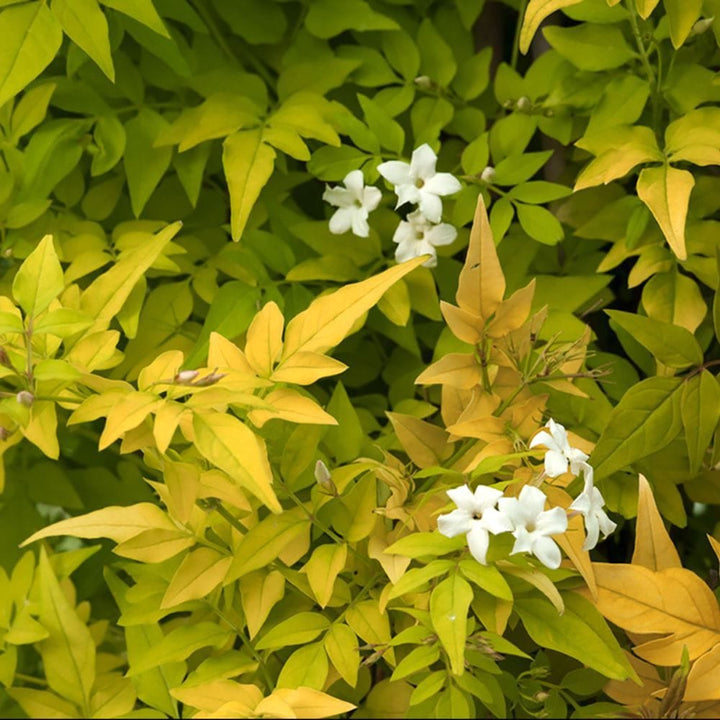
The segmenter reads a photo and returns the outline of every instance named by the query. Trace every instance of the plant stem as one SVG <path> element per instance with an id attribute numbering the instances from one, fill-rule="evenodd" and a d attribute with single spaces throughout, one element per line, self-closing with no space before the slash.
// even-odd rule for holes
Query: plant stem
<path id="1" fill-rule="evenodd" d="M 523 24 L 526 8 L 529 0 L 521 0 L 519 10 L 518 20 L 517 20 L 512 50 L 511 63 L 512 68 L 516 70 L 519 57 L 519 46 L 520 34 Z"/>

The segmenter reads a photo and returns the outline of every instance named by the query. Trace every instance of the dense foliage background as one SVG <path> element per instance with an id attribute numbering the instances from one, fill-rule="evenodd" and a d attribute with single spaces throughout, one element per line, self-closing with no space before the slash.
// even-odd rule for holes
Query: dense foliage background
<path id="1" fill-rule="evenodd" d="M 720 700 L 720 610 L 717 603 L 720 484 L 720 299 L 720 0 L 0 0 L 0 715 L 4 717 L 494 717 L 717 716 Z M 569 430 L 569 448 L 584 452 L 617 530 L 588 553 L 584 520 L 570 507 L 566 531 L 554 536 L 565 560 L 557 570 L 493 534 L 485 565 L 464 541 L 437 533 L 438 516 L 454 511 L 447 489 L 492 486 L 511 499 L 528 486 L 542 487 L 550 507 L 568 509 L 584 485 L 576 472 L 543 473 L 544 448 L 529 444 L 551 417 Z M 421 228 L 407 203 L 397 206 L 387 172 L 426 144 L 437 154 L 437 170 L 460 180 L 443 186 L 442 215 Z M 331 233 L 338 191 L 356 169 L 373 190 L 368 233 Z M 445 224 L 444 241 L 421 246 L 412 245 Z"/>

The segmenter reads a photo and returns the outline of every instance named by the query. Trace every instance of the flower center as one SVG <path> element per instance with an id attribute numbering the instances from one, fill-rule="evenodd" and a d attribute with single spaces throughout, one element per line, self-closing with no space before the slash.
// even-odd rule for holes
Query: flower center
<path id="1" fill-rule="evenodd" d="M 481 520 L 482 518 L 482 513 L 477 511 L 476 511 L 472 513 L 472 519 L 475 520 Z"/>
<path id="2" fill-rule="evenodd" d="M 425 182 L 423 179 L 419 178 L 415 180 L 415 187 L 419 189 L 423 187 L 425 183 Z"/>

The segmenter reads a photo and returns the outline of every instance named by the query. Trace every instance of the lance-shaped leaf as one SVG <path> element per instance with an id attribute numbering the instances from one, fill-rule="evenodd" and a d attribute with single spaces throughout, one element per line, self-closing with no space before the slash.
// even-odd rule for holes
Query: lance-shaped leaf
<path id="1" fill-rule="evenodd" d="M 334 622 L 326 634 L 324 640 L 324 646 L 330 660 L 345 681 L 352 687 L 356 685 L 360 662 L 360 656 L 357 637 L 353 631 L 345 624 Z"/>
<path id="2" fill-rule="evenodd" d="M 65 595 L 52 569 L 45 550 L 42 548 L 38 567 L 40 588 L 39 621 L 50 634 L 38 647 L 43 660 L 43 666 L 49 687 L 63 697 L 75 703 L 83 709 L 83 714 L 88 716 L 90 695 L 95 679 L 95 644 L 89 630 Z"/>
<path id="3" fill-rule="evenodd" d="M 642 345 L 661 363 L 666 366 L 680 369 L 700 365 L 703 361 L 703 351 L 692 333 L 685 328 L 666 322 L 632 313 L 615 310 L 605 310 L 611 319 L 627 332 Z"/>
<path id="4" fill-rule="evenodd" d="M 506 287 L 505 278 L 497 254 L 492 232 L 482 196 L 481 194 L 478 199 L 465 262 L 460 273 L 456 301 L 460 309 L 487 321 L 503 299 Z"/>
<path id="5" fill-rule="evenodd" d="M 677 378 L 655 377 L 643 380 L 629 389 L 615 408 L 589 460 L 595 471 L 595 478 L 604 477 L 666 446 L 678 435 L 681 429 L 680 402 L 683 382 Z"/>
<path id="6" fill-rule="evenodd" d="M 714 107 L 703 107 L 691 111 L 671 123 L 665 133 L 665 150 L 670 162 L 685 161 L 701 166 L 720 164 L 720 108 Z"/>
<path id="7" fill-rule="evenodd" d="M 355 324 L 380 298 L 392 284 L 422 264 L 424 258 L 417 258 L 395 266 L 377 275 L 360 282 L 347 285 L 334 292 L 320 297 L 313 301 L 307 309 L 296 316 L 288 323 L 285 334 L 285 340 L 281 362 L 278 369 L 282 368 L 285 361 L 297 352 L 324 352 L 340 343 L 349 333 Z"/>
<path id="8" fill-rule="evenodd" d="M 456 675 L 462 675 L 464 671 L 464 653 L 467 636 L 467 613 L 473 598 L 473 589 L 459 574 L 454 574 L 441 582 L 433 591 L 430 597 L 430 615 L 433 627 L 449 657 L 452 671 Z"/>
<path id="9" fill-rule="evenodd" d="M 635 648 L 636 654 L 655 665 L 676 666 L 680 664 L 683 647 L 687 647 L 690 659 L 693 660 L 720 643 L 720 611 L 717 600 L 710 589 L 697 575 L 683 568 L 667 568 L 656 572 L 638 565 L 594 563 L 598 591 L 596 607 L 609 621 L 631 633 L 644 634 L 660 634 L 666 637 L 648 642 Z"/>
<path id="10" fill-rule="evenodd" d="M 632 565 L 640 565 L 655 571 L 670 568 L 678 568 L 682 566 L 678 553 L 668 534 L 655 502 L 652 490 L 646 478 L 640 473 L 639 480 L 638 507 L 635 545 L 632 560 Z"/>
<path id="11" fill-rule="evenodd" d="M 160 608 L 169 608 L 188 601 L 205 597 L 221 583 L 225 577 L 232 561 L 231 557 L 222 554 L 212 548 L 202 547 L 194 550 L 185 557 L 173 576 L 162 600 Z"/>
<path id="12" fill-rule="evenodd" d="M 282 335 L 284 324 L 284 318 L 277 304 L 271 301 L 266 304 L 255 316 L 248 328 L 244 353 L 247 360 L 254 370 L 261 376 L 266 376 L 270 374 L 274 364 L 282 349 Z"/>
<path id="13" fill-rule="evenodd" d="M 25 260 L 17 272 L 13 281 L 12 290 L 13 296 L 28 316 L 33 317 L 44 311 L 55 298 L 62 292 L 64 286 L 63 271 L 54 248 L 52 235 L 46 235 L 34 250 Z"/>
<path id="14" fill-rule="evenodd" d="M 684 385 L 681 402 L 681 414 L 690 463 L 691 472 L 697 473 L 701 466 L 703 459 L 712 439 L 720 417 L 720 386 L 716 378 L 704 368 L 700 373 L 688 378 Z"/>
<path id="15" fill-rule="evenodd" d="M 193 419 L 196 448 L 206 459 L 225 472 L 239 484 L 251 492 L 275 513 L 281 512 L 282 508 L 272 487 L 272 475 L 264 442 L 242 422 L 234 416 L 215 412 L 205 414 L 195 413 Z"/>
<path id="16" fill-rule="evenodd" d="M 520 49 L 524 54 L 528 51 L 530 44 L 542 21 L 552 13 L 562 8 L 571 6 L 579 3 L 583 0 L 530 0 L 527 6 L 524 17 L 519 39 Z"/>
<path id="17" fill-rule="evenodd" d="M 262 627 L 273 607 L 283 598 L 285 590 L 285 579 L 279 571 L 275 570 L 268 572 L 264 570 L 260 570 L 248 574 L 241 578 L 239 583 L 242 607 L 247 624 L 250 638 L 254 638 Z"/>
<path id="18" fill-rule="evenodd" d="M 637 192 L 640 199 L 647 205 L 661 229 L 672 250 L 679 260 L 685 260 L 687 256 L 685 236 L 685 227 L 690 195 L 695 183 L 692 173 L 665 165 L 660 167 L 645 168 L 641 171 L 637 184 Z"/>
<path id="19" fill-rule="evenodd" d="M 338 574 L 344 569 L 347 556 L 347 545 L 333 543 L 321 545 L 314 550 L 310 559 L 304 567 L 310 586 L 320 606 L 324 608 L 328 603 L 332 595 L 335 582 Z"/>
<path id="20" fill-rule="evenodd" d="M 449 453 L 448 433 L 442 428 L 412 416 L 399 413 L 387 412 L 387 416 L 390 420 L 401 444 L 410 458 L 418 467 L 423 468 L 440 465 L 442 461 Z"/>
<path id="21" fill-rule="evenodd" d="M 700 17 L 703 4 L 702 0 L 663 0 L 665 9 L 669 23 L 670 35 L 674 49 L 680 48 L 688 37 L 694 25 Z"/>
<path id="22" fill-rule="evenodd" d="M 262 141 L 262 130 L 240 130 L 227 137 L 223 144 L 223 166 L 230 194 L 231 210 L 231 232 L 233 240 L 238 241 L 244 230 L 251 211 L 262 189 L 272 174 L 276 154 L 273 148 Z"/>
<path id="23" fill-rule="evenodd" d="M 704 702 L 712 700 L 720 700 L 720 674 L 717 670 L 720 666 L 720 643 L 694 662 L 688 675 L 683 700 L 687 702 Z"/>
<path id="24" fill-rule="evenodd" d="M 139 503 L 128 507 L 112 506 L 83 515 L 62 520 L 38 531 L 22 543 L 21 547 L 43 538 L 65 535 L 88 539 L 101 538 L 108 538 L 116 542 L 121 543 L 147 530 L 155 529 L 178 530 L 166 513 L 157 506 L 150 503 Z"/>

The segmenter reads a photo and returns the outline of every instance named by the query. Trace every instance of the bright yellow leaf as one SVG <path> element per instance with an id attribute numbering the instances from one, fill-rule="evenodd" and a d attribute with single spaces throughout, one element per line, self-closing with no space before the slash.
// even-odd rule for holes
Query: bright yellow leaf
<path id="1" fill-rule="evenodd" d="M 200 547 L 190 552 L 184 559 L 173 576 L 162 600 L 160 607 L 164 609 L 172 607 L 188 601 L 205 597 L 223 581 L 232 562 L 232 558 L 208 547 Z"/>
<path id="2" fill-rule="evenodd" d="M 283 382 L 301 385 L 309 385 L 321 378 L 343 373 L 347 368 L 346 364 L 322 354 L 313 352 L 296 352 L 278 366 L 270 376 L 270 380 L 277 382 Z"/>
<path id="3" fill-rule="evenodd" d="M 279 571 L 275 570 L 268 572 L 264 570 L 258 570 L 241 578 L 239 583 L 242 607 L 248 627 L 248 632 L 251 639 L 255 637 L 263 625 L 273 607 L 283 598 L 285 590 L 285 579 Z"/>
<path id="4" fill-rule="evenodd" d="M 418 384 L 437 384 L 448 385 L 461 389 L 471 389 L 481 384 L 482 378 L 480 367 L 474 355 L 467 353 L 449 353 L 425 369 L 414 381 Z"/>
<path id="5" fill-rule="evenodd" d="M 270 419 L 279 418 L 289 422 L 328 425 L 338 425 L 337 420 L 321 408 L 316 402 L 294 390 L 287 388 L 280 388 L 268 394 L 264 399 L 271 409 L 256 409 L 249 411 L 247 418 L 257 427 L 261 427 Z"/>
<path id="6" fill-rule="evenodd" d="M 344 569 L 347 558 L 347 545 L 332 543 L 318 546 L 313 552 L 303 570 L 307 576 L 312 591 L 321 607 L 326 607 L 332 595 L 335 581 L 339 573 Z"/>
<path id="7" fill-rule="evenodd" d="M 530 0 L 527 6 L 523 20 L 519 39 L 520 49 L 523 53 L 527 53 L 531 42 L 534 36 L 544 19 L 557 10 L 580 3 L 583 0 Z"/>
<path id="8" fill-rule="evenodd" d="M 448 433 L 442 428 L 409 415 L 391 412 L 386 412 L 401 444 L 412 461 L 420 468 L 440 465 L 443 459 L 449 454 L 450 446 L 448 440 Z"/>
<path id="9" fill-rule="evenodd" d="M 244 352 L 249 363 L 258 375 L 265 377 L 269 376 L 282 349 L 282 335 L 284 324 L 284 316 L 275 302 L 270 301 L 256 314 L 247 331 L 246 342 Z"/>

